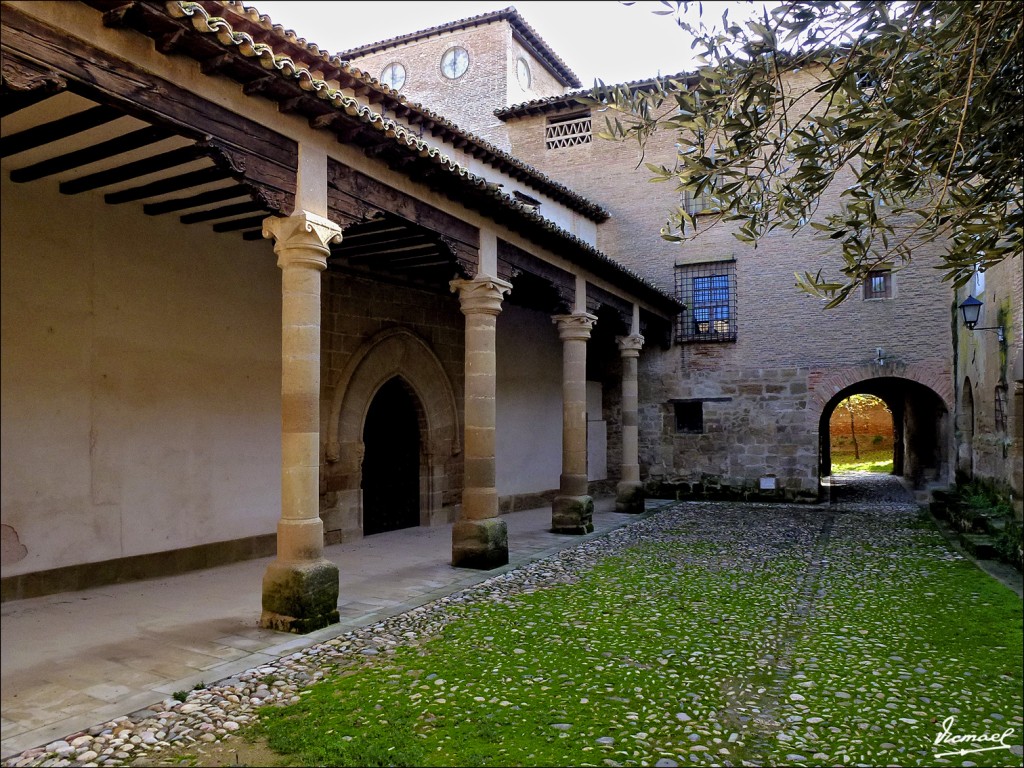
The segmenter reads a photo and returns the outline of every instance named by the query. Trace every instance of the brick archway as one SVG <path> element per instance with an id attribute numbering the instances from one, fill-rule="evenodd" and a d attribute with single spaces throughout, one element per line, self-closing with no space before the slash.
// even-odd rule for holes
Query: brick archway
<path id="1" fill-rule="evenodd" d="M 884 365 L 862 365 L 809 377 L 808 418 L 814 419 L 819 435 L 819 478 L 830 474 L 829 420 L 835 408 L 842 399 L 854 394 L 870 394 L 881 398 L 893 415 L 895 439 L 893 451 L 894 474 L 902 475 L 919 488 L 930 482 L 949 481 L 953 455 L 952 427 L 950 420 L 953 410 L 953 386 L 950 373 L 943 366 L 909 365 L 888 362 Z"/>
<path id="2" fill-rule="evenodd" d="M 863 365 L 830 371 L 812 371 L 809 375 L 808 415 L 817 423 L 826 406 L 837 393 L 857 384 L 879 378 L 889 378 L 906 379 L 925 386 L 937 395 L 951 414 L 954 410 L 954 398 L 952 376 L 951 372 L 946 365 L 913 364 L 909 365 L 887 361 L 885 365 Z"/>
<path id="3" fill-rule="evenodd" d="M 365 342 L 349 361 L 338 380 L 328 419 L 321 507 L 329 543 L 362 536 L 362 503 L 361 478 L 364 449 L 362 437 L 367 413 L 375 395 L 386 382 L 397 377 L 408 387 L 415 401 L 421 427 L 420 525 L 448 522 L 449 512 L 444 507 L 444 499 L 447 485 L 461 476 L 461 446 L 458 411 L 454 391 L 439 359 L 424 340 L 407 329 L 393 328 L 382 331 Z"/>

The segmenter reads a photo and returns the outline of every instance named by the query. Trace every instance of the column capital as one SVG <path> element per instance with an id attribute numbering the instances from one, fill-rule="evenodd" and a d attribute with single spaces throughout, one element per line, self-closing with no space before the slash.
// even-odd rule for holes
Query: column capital
<path id="1" fill-rule="evenodd" d="M 495 277 L 482 276 L 470 280 L 458 279 L 450 281 L 449 285 L 452 292 L 458 292 L 461 305 L 461 310 L 464 315 L 481 314 L 499 315 L 501 311 L 501 304 L 504 298 L 512 289 L 512 284 Z"/>
<path id="2" fill-rule="evenodd" d="M 325 217 L 305 211 L 301 211 L 289 217 L 269 217 L 264 220 L 262 232 L 264 238 L 274 238 L 274 251 L 278 257 L 278 266 L 282 269 L 289 266 L 303 266 L 321 270 L 325 269 L 330 250 L 330 244 L 342 241 L 342 228 Z"/>
<path id="3" fill-rule="evenodd" d="M 552 316 L 552 322 L 557 326 L 560 339 L 564 341 L 571 340 L 580 340 L 585 341 L 590 338 L 592 329 L 597 320 L 597 316 L 589 313 L 580 313 Z"/>
<path id="4" fill-rule="evenodd" d="M 638 333 L 633 335 L 615 337 L 622 357 L 638 357 L 645 340 L 643 336 Z"/>

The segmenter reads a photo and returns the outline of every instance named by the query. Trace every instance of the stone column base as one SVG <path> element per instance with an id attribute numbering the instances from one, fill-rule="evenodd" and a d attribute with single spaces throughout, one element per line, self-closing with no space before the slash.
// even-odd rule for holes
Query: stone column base
<path id="1" fill-rule="evenodd" d="M 276 560 L 269 565 L 263 579 L 261 627 L 300 634 L 305 634 L 338 622 L 339 573 L 337 567 L 325 558 L 316 561 L 301 563 L 282 563 Z"/>
<path id="2" fill-rule="evenodd" d="M 620 482 L 617 486 L 617 491 L 615 511 L 620 513 L 639 514 L 645 512 L 643 484 L 639 483 L 626 481 Z"/>
<path id="3" fill-rule="evenodd" d="M 452 532 L 452 565 L 456 567 L 469 568 L 480 570 L 490 570 L 508 564 L 509 560 L 508 550 L 507 527 L 506 521 L 496 518 L 487 518 L 480 520 L 465 520 L 454 522 Z"/>
<path id="4" fill-rule="evenodd" d="M 592 520 L 594 507 L 592 497 L 588 496 L 555 496 L 552 505 L 552 532 L 564 534 L 584 535 L 593 531 L 594 527 Z"/>

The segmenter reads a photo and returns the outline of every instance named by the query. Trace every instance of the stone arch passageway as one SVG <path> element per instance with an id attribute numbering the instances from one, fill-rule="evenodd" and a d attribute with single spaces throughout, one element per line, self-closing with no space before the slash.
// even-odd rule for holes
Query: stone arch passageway
<path id="1" fill-rule="evenodd" d="M 449 521 L 444 499 L 461 486 L 461 449 L 459 418 L 453 387 L 438 357 L 424 340 L 405 328 L 384 329 L 364 343 L 349 360 L 337 382 L 328 420 L 320 511 L 330 540 L 341 540 L 380 530 Z M 368 468 L 371 495 L 386 470 L 376 462 L 389 451 L 388 434 L 396 418 L 403 425 L 390 448 L 405 455 L 414 441 L 418 463 L 418 497 L 416 517 L 403 516 L 404 524 L 395 526 L 395 519 L 382 528 L 379 520 L 372 520 L 366 531 L 364 470 Z M 414 411 L 417 434 L 413 436 L 412 415 Z M 367 443 L 367 427 L 373 433 Z"/>
<path id="2" fill-rule="evenodd" d="M 822 405 L 819 417 L 819 474 L 822 478 L 831 474 L 830 420 L 838 405 L 851 395 L 860 394 L 874 395 L 882 400 L 892 414 L 894 438 L 893 447 L 893 474 L 903 476 L 919 487 L 931 482 L 948 480 L 950 472 L 949 456 L 951 448 L 950 410 L 944 399 L 932 388 L 915 380 L 898 376 L 873 376 L 847 385 L 833 393 Z"/>

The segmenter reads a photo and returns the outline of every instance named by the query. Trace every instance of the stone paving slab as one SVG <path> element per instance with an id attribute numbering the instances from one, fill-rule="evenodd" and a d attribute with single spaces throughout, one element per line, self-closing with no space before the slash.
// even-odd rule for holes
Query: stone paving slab
<path id="1" fill-rule="evenodd" d="M 5 603 L 0 608 L 2 734 L 0 752 L 4 758 L 106 720 L 144 708 L 180 690 L 226 678 L 349 631 L 414 608 L 508 570 L 592 538 L 643 517 L 614 513 L 614 499 L 596 499 L 593 534 L 584 537 L 551 534 L 549 507 L 503 515 L 508 525 L 511 564 L 493 571 L 469 571 L 450 567 L 451 525 L 406 529 L 327 547 L 325 555 L 339 566 L 342 622 L 302 637 L 258 628 L 261 577 L 271 557 L 175 576 Z"/>

